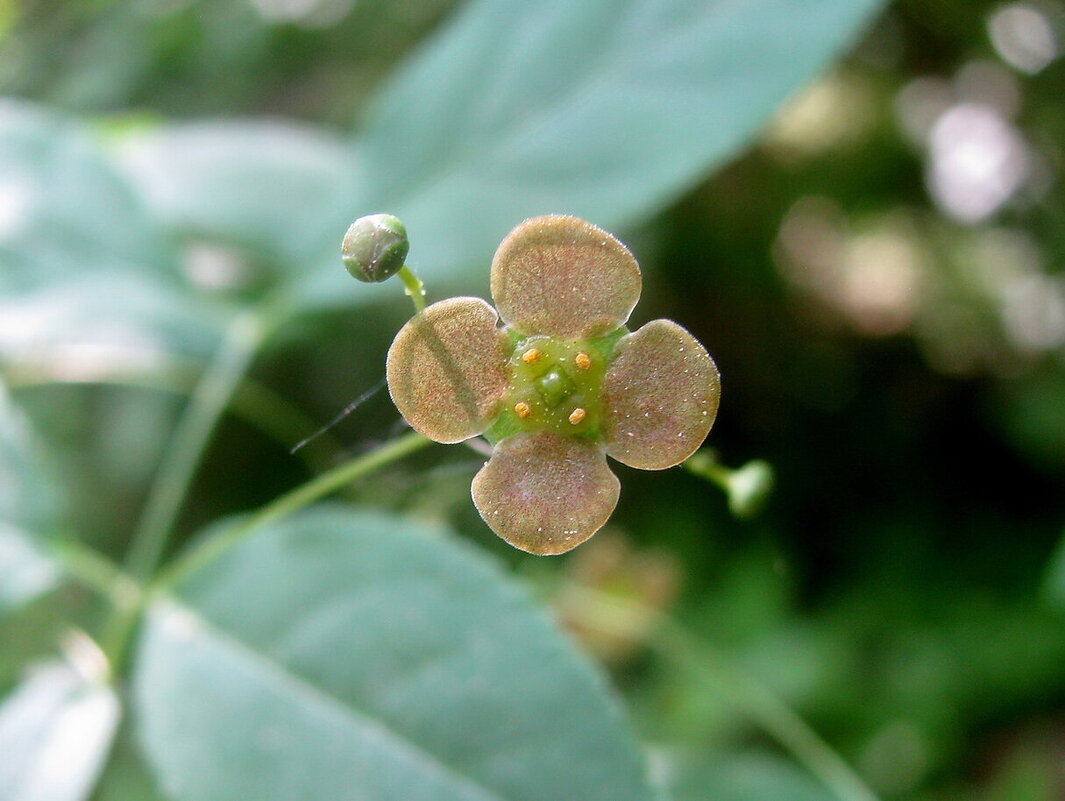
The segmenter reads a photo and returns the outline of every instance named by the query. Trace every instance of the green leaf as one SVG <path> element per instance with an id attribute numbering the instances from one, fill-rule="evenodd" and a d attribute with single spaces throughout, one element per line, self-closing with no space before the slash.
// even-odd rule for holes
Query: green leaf
<path id="1" fill-rule="evenodd" d="M 23 680 L 27 665 L 53 658 L 56 653 L 56 645 L 70 629 L 70 615 L 60 592 L 38 597 L 35 602 L 23 605 L 14 613 L 0 615 L 0 698 Z"/>
<path id="2" fill-rule="evenodd" d="M 57 500 L 38 456 L 38 444 L 23 416 L 0 384 L 0 615 L 21 606 L 53 588 L 59 581 L 60 573 L 55 563 L 45 555 L 40 545 L 44 537 L 53 534 L 58 520 Z"/>
<path id="3" fill-rule="evenodd" d="M 0 521 L 42 532 L 51 531 L 56 524 L 58 501 L 41 455 L 41 445 L 20 408 L 12 400 L 5 386 L 0 382 Z"/>
<path id="4" fill-rule="evenodd" d="M 343 182 L 352 180 L 354 152 L 343 140 L 323 129 L 284 121 L 218 121 L 179 124 L 140 131 L 122 141 L 119 156 L 122 164 L 156 216 L 171 229 L 215 241 L 248 246 L 262 254 L 301 269 L 299 244 L 307 226 L 321 216 L 334 200 Z M 341 231 L 334 238 L 338 254 Z"/>
<path id="5" fill-rule="evenodd" d="M 484 268 L 503 235 L 523 218 L 544 213 L 569 213 L 615 231 L 652 214 L 716 166 L 736 154 L 780 103 L 829 64 L 850 42 L 880 4 L 879 0 L 596 0 L 568 1 L 481 0 L 467 4 L 449 25 L 394 78 L 369 116 L 361 141 L 365 172 L 332 227 L 336 239 L 354 215 L 385 210 L 402 218 L 411 234 L 412 258 L 430 283 Z M 344 288 L 334 260 L 311 289 L 322 302 L 336 302 L 335 290 Z"/>
<path id="6" fill-rule="evenodd" d="M 752 752 L 732 755 L 710 761 L 696 762 L 692 761 L 673 768 L 668 775 L 672 801 L 836 801 L 836 796 L 799 768 L 780 757 Z"/>
<path id="7" fill-rule="evenodd" d="M 0 272 L 0 289 L 27 289 L 50 281 L 75 279 L 81 274 L 140 266 L 175 276 L 178 267 L 168 243 L 155 231 L 132 193 L 101 156 L 97 146 L 82 126 L 63 116 L 23 102 L 6 99 L 0 102 L 0 173 L 4 212 L 0 222 L 0 249 L 16 268 Z"/>
<path id="8" fill-rule="evenodd" d="M 0 521 L 0 615 L 21 606 L 55 587 L 60 580 L 60 572 L 56 564 L 39 549 L 25 532 Z"/>
<path id="9" fill-rule="evenodd" d="M 112 748 L 106 765 L 97 783 L 93 801 L 171 801 L 162 792 L 140 754 L 136 750 L 131 731 L 126 726 L 120 731 Z"/>
<path id="10" fill-rule="evenodd" d="M 113 691 L 103 683 L 86 677 L 67 664 L 55 662 L 39 667 L 0 706 L 0 801 L 81 801 L 88 798 L 107 754 L 119 717 L 119 703 Z"/>
<path id="11" fill-rule="evenodd" d="M 1046 577 L 1045 588 L 1045 596 L 1050 603 L 1058 608 L 1065 609 L 1065 537 L 1064 535 L 1051 560 Z"/>
<path id="12" fill-rule="evenodd" d="M 172 595 L 151 605 L 134 671 L 134 699 L 142 745 L 168 793 L 180 801 L 324 799 L 371 801 L 558 801 L 631 801 L 651 799 L 640 754 L 602 680 L 578 655 L 528 597 L 481 557 L 401 518 L 331 508 L 312 511 L 270 526 L 181 582 Z"/>
<path id="13" fill-rule="evenodd" d="M 208 350 L 217 341 L 218 316 L 188 290 L 175 253 L 117 173 L 106 163 L 96 143 L 81 126 L 64 117 L 21 102 L 3 99 L 0 103 L 0 353 L 10 359 L 55 359 L 61 356 L 78 369 L 88 369 L 101 358 L 148 359 L 154 352 L 176 349 L 197 354 Z"/>

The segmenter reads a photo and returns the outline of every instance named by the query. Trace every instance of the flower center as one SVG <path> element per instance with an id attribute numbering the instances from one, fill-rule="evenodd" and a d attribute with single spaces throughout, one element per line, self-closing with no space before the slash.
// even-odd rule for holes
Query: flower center
<path id="1" fill-rule="evenodd" d="M 599 341 L 566 341 L 547 336 L 533 336 L 515 339 L 513 353 L 508 366 L 510 389 L 499 418 L 486 435 L 494 441 L 521 431 L 533 432 L 546 430 L 568 435 L 597 437 L 600 417 L 600 390 L 606 366 L 604 352 L 609 353 Z"/>

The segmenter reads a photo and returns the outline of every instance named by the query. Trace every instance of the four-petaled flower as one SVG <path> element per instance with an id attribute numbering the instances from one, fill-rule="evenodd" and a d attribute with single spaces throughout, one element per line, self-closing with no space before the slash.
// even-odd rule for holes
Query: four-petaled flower
<path id="1" fill-rule="evenodd" d="M 474 505 L 491 529 L 514 547 L 536 554 L 560 554 L 585 541 L 604 525 L 618 501 L 619 482 L 606 463 L 606 454 L 631 467 L 658 470 L 682 463 L 700 446 L 715 420 L 720 396 L 719 372 L 709 354 L 686 330 L 669 320 L 654 320 L 631 334 L 624 326 L 641 293 L 639 266 L 628 249 L 608 233 L 578 218 L 548 215 L 523 222 L 506 237 L 495 254 L 491 269 L 491 290 L 499 312 L 479 298 L 460 297 L 437 302 L 412 318 L 398 333 L 387 355 L 387 381 L 394 403 L 412 427 L 434 441 L 452 444 L 482 434 L 494 445 L 493 455 L 472 480 Z"/>

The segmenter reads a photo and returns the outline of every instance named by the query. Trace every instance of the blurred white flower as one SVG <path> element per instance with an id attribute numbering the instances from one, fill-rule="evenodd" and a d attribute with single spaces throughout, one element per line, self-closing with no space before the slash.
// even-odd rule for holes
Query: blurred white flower
<path id="1" fill-rule="evenodd" d="M 1023 72 L 1034 74 L 1048 66 L 1061 53 L 1052 23 L 1038 7 L 1024 3 L 1014 3 L 995 10 L 988 19 L 987 26 L 991 41 L 1002 59 Z"/>
<path id="2" fill-rule="evenodd" d="M 1029 175 L 1030 159 L 1028 146 L 1017 129 L 1007 121 L 997 109 L 982 103 L 959 103 L 943 113 L 932 128 L 929 144 L 928 187 L 937 205 L 947 214 L 962 222 L 975 223 L 987 218 L 1002 206 L 1020 187 Z"/>

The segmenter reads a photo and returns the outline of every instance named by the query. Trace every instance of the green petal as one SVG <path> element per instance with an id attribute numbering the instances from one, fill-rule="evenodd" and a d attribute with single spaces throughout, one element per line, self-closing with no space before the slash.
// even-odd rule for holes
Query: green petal
<path id="1" fill-rule="evenodd" d="M 503 241 L 496 252 L 491 269 L 491 290 L 502 320 L 526 335 L 542 334 L 569 339 L 596 337 L 615 329 L 627 320 L 640 295 L 641 281 L 638 265 L 629 250 L 609 233 L 580 219 L 566 216 L 546 216 L 527 220 L 516 227 Z"/>
<path id="2" fill-rule="evenodd" d="M 479 298 L 459 297 L 435 303 L 413 317 L 398 333 L 387 355 L 387 380 L 390 394 L 399 411 L 413 428 L 433 440 L 443 443 L 459 442 L 481 433 L 495 416 L 507 388 L 506 337 L 496 326 L 498 318 L 494 308 Z"/>
<path id="3" fill-rule="evenodd" d="M 683 462 L 699 448 L 716 418 L 720 396 L 720 377 L 716 365 L 702 345 L 680 326 L 670 320 L 655 320 L 619 340 L 604 379 L 602 391 L 603 428 L 608 454 L 630 467 L 654 470 L 667 468 Z"/>
<path id="4" fill-rule="evenodd" d="M 589 538 L 605 524 L 617 503 L 621 484 L 607 466 L 605 456 L 599 446 L 586 440 L 547 432 L 515 434 L 499 442 L 492 457 L 472 480 L 473 501 L 482 517 L 494 532 L 514 547 L 537 555 L 554 555 L 569 551 Z"/>

